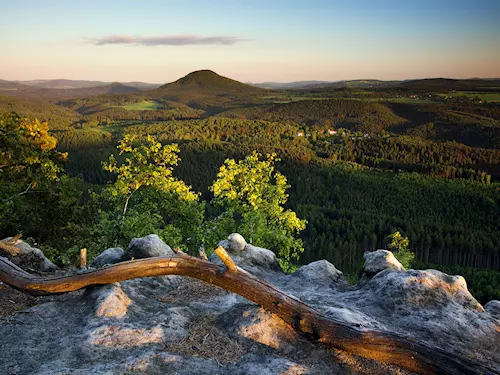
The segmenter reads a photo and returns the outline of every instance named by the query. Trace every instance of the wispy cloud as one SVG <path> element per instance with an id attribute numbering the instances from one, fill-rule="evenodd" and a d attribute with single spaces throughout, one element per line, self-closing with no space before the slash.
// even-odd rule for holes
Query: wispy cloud
<path id="1" fill-rule="evenodd" d="M 91 43 L 101 46 L 102 45 L 112 45 L 123 44 L 141 46 L 154 46 L 169 45 L 173 46 L 194 45 L 211 45 L 215 44 L 230 45 L 244 41 L 246 39 L 230 36 L 221 36 L 203 37 L 196 35 L 172 35 L 162 36 L 140 37 L 125 35 L 116 35 L 112 36 L 90 39 Z"/>

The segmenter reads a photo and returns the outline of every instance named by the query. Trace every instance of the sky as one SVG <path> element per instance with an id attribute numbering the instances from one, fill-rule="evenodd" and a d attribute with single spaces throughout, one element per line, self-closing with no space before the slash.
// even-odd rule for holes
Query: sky
<path id="1" fill-rule="evenodd" d="M 13 80 L 52 79 L 74 79 L 129 82 L 136 81 L 156 83 L 171 82 L 195 70 L 210 69 L 222 75 L 245 82 L 364 79 L 394 80 L 432 77 L 467 78 L 476 77 L 500 78 L 500 0 L 343 0 L 289 0 L 175 1 L 161 0 L 135 1 L 89 0 L 81 1 L 63 0 L 0 0 L 0 79 Z"/>

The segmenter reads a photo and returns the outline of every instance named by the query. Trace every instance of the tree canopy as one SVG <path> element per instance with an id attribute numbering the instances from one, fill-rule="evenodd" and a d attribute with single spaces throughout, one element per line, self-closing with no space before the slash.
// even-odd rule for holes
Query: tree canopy
<path id="1" fill-rule="evenodd" d="M 286 261 L 297 259 L 299 254 L 303 251 L 302 241 L 293 237 L 305 229 L 306 221 L 298 218 L 295 212 L 283 207 L 289 197 L 286 191 L 289 187 L 286 177 L 275 169 L 276 154 L 267 154 L 266 159 L 261 160 L 262 155 L 254 151 L 252 154 L 237 162 L 233 159 L 227 159 L 220 168 L 216 180 L 210 188 L 214 195 L 213 203 L 217 206 L 224 207 L 235 220 L 231 224 L 233 228 L 257 245 L 275 250 L 282 259 Z"/>
<path id="2" fill-rule="evenodd" d="M 62 172 L 62 163 L 65 159 L 67 154 L 55 151 L 57 140 L 49 134 L 49 128 L 47 122 L 41 122 L 37 119 L 30 119 L 24 118 L 14 113 L 6 113 L 0 116 L 0 179 L 5 180 L 11 183 L 20 183 L 27 184 L 32 188 L 44 181 L 57 180 Z"/>

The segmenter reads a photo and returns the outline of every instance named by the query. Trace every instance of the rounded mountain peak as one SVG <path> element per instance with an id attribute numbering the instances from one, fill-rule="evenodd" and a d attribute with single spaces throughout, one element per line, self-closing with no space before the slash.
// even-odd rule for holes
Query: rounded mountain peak
<path id="1" fill-rule="evenodd" d="M 254 90 L 256 89 L 238 81 L 222 76 L 210 70 L 199 70 L 190 73 L 174 82 L 165 85 L 159 88 L 162 89 L 211 89 L 226 90 L 230 91 L 235 90 Z"/>

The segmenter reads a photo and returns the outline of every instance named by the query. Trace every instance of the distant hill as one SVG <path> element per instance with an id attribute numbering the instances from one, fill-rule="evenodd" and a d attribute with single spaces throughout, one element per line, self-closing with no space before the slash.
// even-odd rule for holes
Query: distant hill
<path id="1" fill-rule="evenodd" d="M 69 109 L 92 120 L 107 118 L 115 120 L 123 120 L 132 119 L 151 120 L 190 119 L 195 118 L 199 118 L 203 112 L 192 108 L 185 104 L 161 99 L 149 100 L 140 95 L 128 94 L 105 94 L 59 101 L 58 105 Z"/>
<path id="2" fill-rule="evenodd" d="M 500 91 L 500 79 L 481 79 L 477 78 L 471 79 L 459 79 L 437 78 L 432 78 L 430 79 L 424 79 L 405 81 L 400 84 L 399 88 L 407 90 L 422 91 L 433 91 L 437 92 L 456 91 Z"/>
<path id="3" fill-rule="evenodd" d="M 133 94 L 141 92 L 138 88 L 127 86 L 118 82 L 94 87 L 88 87 L 67 89 L 63 88 L 47 88 L 39 87 L 34 85 L 30 86 L 23 85 L 16 82 L 6 81 L 0 81 L 0 95 L 24 97 L 26 98 L 44 100 L 60 100 L 65 99 L 86 97 L 105 94 Z M 64 86 L 64 81 L 60 83 Z"/>
<path id="4" fill-rule="evenodd" d="M 218 114 L 222 117 L 255 120 L 263 120 L 282 123 L 291 123 L 303 124 L 326 131 L 330 128 L 345 128 L 370 132 L 378 132 L 384 129 L 406 122 L 404 118 L 398 116 L 383 104 L 366 101 L 343 99 L 333 99 L 329 100 L 307 100 L 285 103 L 262 105 L 234 109 Z"/>
<path id="5" fill-rule="evenodd" d="M 210 112 L 219 112 L 225 108 L 229 108 L 253 101 L 253 97 L 267 93 L 269 91 L 264 89 L 255 87 L 220 75 L 210 70 L 201 70 L 190 73 L 176 81 L 162 86 L 156 90 L 145 93 L 146 95 L 185 103 L 194 108 L 206 110 Z"/>
<path id="6" fill-rule="evenodd" d="M 54 79 L 52 80 L 42 80 L 20 81 L 15 81 L 15 82 L 26 86 L 50 89 L 73 89 L 90 88 L 104 86 L 108 86 L 114 83 L 110 82 L 95 81 L 81 80 Z M 136 88 L 140 90 L 148 90 L 156 88 L 160 86 L 160 84 L 153 84 L 142 82 L 121 82 L 123 85 Z"/>
<path id="7" fill-rule="evenodd" d="M 16 81 L 27 86 L 34 87 L 50 89 L 72 89 L 87 88 L 110 85 L 110 83 L 99 81 L 76 80 L 60 79 L 54 79 L 50 80 L 38 80 Z"/>
<path id="8" fill-rule="evenodd" d="M 162 91 L 192 90 L 214 92 L 212 91 L 235 92 L 256 92 L 261 91 L 260 89 L 220 75 L 210 70 L 201 70 L 190 73 L 174 82 L 166 84 L 160 87 L 159 90 Z"/>
<path id="9" fill-rule="evenodd" d="M 103 89 L 106 91 L 102 93 L 114 94 L 131 93 L 136 93 L 142 91 L 134 87 L 127 86 L 123 84 L 116 82 L 109 85 L 95 88 L 94 87 L 95 91 L 99 91 Z"/>
<path id="10" fill-rule="evenodd" d="M 81 115 L 70 109 L 64 108 L 53 103 L 45 101 L 20 97 L 6 96 L 0 96 L 0 113 L 5 112 L 14 112 L 30 118 L 37 118 L 43 121 L 48 121 L 51 130 L 65 130 L 71 127 L 71 125 L 79 119 Z"/>
<path id="11" fill-rule="evenodd" d="M 27 88 L 29 87 L 14 81 L 0 80 L 0 95 L 8 95 L 8 91 L 13 91 L 24 90 L 29 89 Z"/>
<path id="12" fill-rule="evenodd" d="M 320 83 L 308 85 L 303 87 L 303 89 L 327 89 L 350 88 L 376 88 L 389 87 L 397 85 L 401 83 L 401 81 L 385 81 L 373 79 L 360 79 L 358 80 L 346 80 L 334 82 L 330 82 Z"/>
<path id="13" fill-rule="evenodd" d="M 317 85 L 324 85 L 334 83 L 330 81 L 323 81 L 310 80 L 306 81 L 284 82 L 274 82 L 252 83 L 247 83 L 256 87 L 268 89 L 288 90 L 293 89 L 300 89 L 308 86 Z"/>
<path id="14" fill-rule="evenodd" d="M 132 82 L 122 82 L 123 84 L 127 86 L 136 88 L 143 91 L 156 89 L 157 88 L 161 86 L 161 84 L 152 83 L 138 82 L 134 82 L 136 81 Z"/>

